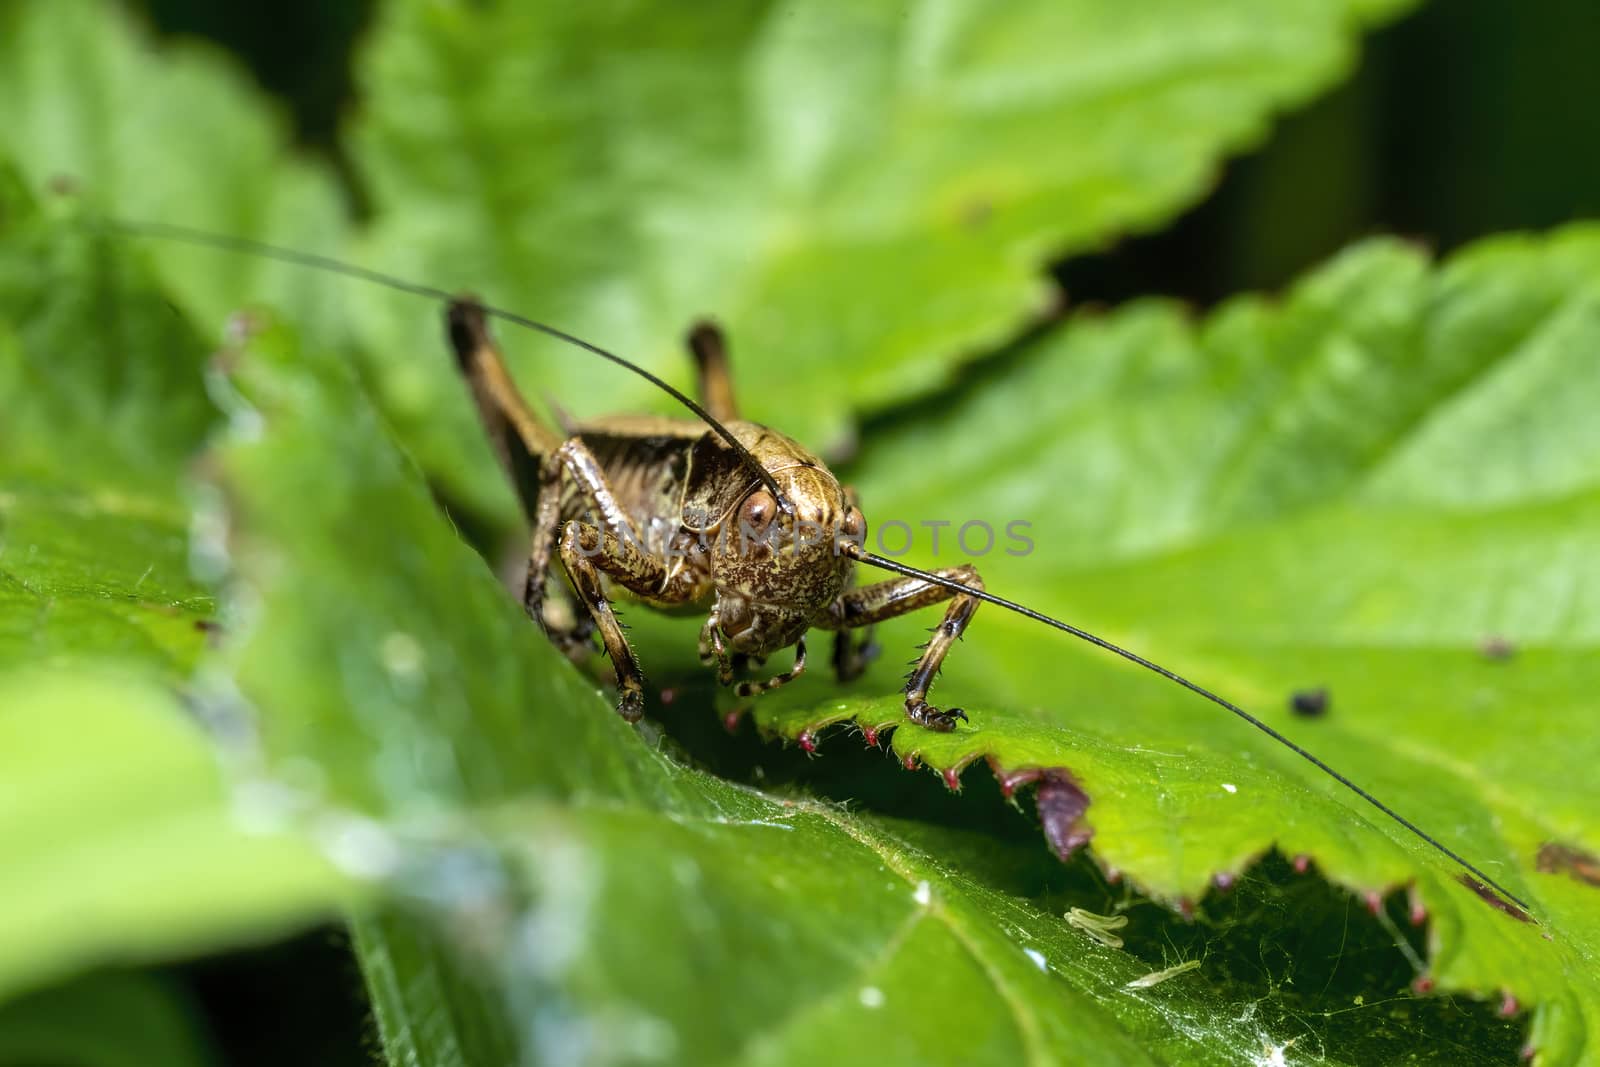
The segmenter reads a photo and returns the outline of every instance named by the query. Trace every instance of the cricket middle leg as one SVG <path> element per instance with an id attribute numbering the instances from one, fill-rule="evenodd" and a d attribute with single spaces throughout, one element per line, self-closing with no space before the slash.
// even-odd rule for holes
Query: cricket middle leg
<path id="1" fill-rule="evenodd" d="M 602 585 L 601 574 L 638 596 L 653 596 L 667 580 L 667 567 L 661 560 L 644 552 L 636 543 L 583 521 L 568 522 L 560 538 L 559 554 L 579 598 L 590 613 L 618 679 L 618 713 L 629 722 L 636 722 L 643 714 L 644 674 Z"/>

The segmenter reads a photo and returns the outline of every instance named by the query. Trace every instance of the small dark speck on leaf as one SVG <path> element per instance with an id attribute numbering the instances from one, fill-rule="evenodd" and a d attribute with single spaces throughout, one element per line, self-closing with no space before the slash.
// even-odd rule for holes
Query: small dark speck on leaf
<path id="1" fill-rule="evenodd" d="M 1539 848 L 1536 858 L 1536 869 L 1543 873 L 1564 873 L 1576 880 L 1600 889 L 1600 857 L 1579 848 L 1554 842 L 1547 842 Z"/>
<path id="2" fill-rule="evenodd" d="M 978 198 L 968 202 L 962 210 L 962 220 L 964 225 L 971 229 L 980 229 L 989 221 L 993 214 L 993 204 L 986 199 Z"/>
<path id="3" fill-rule="evenodd" d="M 1330 694 L 1324 686 L 1319 688 L 1298 690 L 1291 695 L 1289 703 L 1290 709 L 1297 715 L 1307 718 L 1319 717 L 1326 713 L 1330 704 Z"/>
<path id="4" fill-rule="evenodd" d="M 204 619 L 197 619 L 194 623 L 195 630 L 205 635 L 206 643 L 209 647 L 215 648 L 221 645 L 224 635 L 223 627 L 216 621 Z"/>
<path id="5" fill-rule="evenodd" d="M 1505 661 L 1511 659 L 1517 652 L 1517 646 L 1508 639 L 1499 635 L 1491 635 L 1484 638 L 1480 643 L 1478 647 L 1480 654 L 1486 659 L 1493 661 Z"/>

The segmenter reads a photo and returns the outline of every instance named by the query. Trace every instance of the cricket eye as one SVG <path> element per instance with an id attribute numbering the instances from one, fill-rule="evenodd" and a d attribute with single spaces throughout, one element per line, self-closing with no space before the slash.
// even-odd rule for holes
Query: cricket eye
<path id="1" fill-rule="evenodd" d="M 855 539 L 861 538 L 865 532 L 865 522 L 863 514 L 858 508 L 851 506 L 846 511 L 840 525 L 840 530 L 845 536 Z"/>
<path id="2" fill-rule="evenodd" d="M 771 522 L 777 510 L 776 502 L 771 494 L 763 489 L 758 489 L 750 494 L 742 504 L 740 512 L 741 527 L 758 534 L 764 532 Z"/>

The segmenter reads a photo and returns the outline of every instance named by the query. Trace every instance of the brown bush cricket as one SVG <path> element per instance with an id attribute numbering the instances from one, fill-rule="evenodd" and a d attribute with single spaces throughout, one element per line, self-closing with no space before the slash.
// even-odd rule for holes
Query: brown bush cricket
<path id="1" fill-rule="evenodd" d="M 445 305 L 449 340 L 483 421 L 533 526 L 523 604 L 556 645 L 574 659 L 586 653 L 596 631 L 617 674 L 619 714 L 633 722 L 643 714 L 643 673 L 611 606 L 619 595 L 668 612 L 705 611 L 699 650 L 703 662 L 716 667 L 719 681 L 748 697 L 784 685 L 805 670 L 807 632 L 814 628 L 834 633 L 834 668 L 843 679 L 858 676 L 872 654 L 870 627 L 876 622 L 945 602 L 944 616 L 909 674 L 903 691 L 907 718 L 933 730 L 950 731 L 967 717 L 960 708 L 941 709 L 927 702 L 930 685 L 953 642 L 964 633 L 979 603 L 993 604 L 1112 652 L 1217 704 L 1302 757 L 1465 870 L 1460 880 L 1495 904 L 1526 918 L 1526 904 L 1473 864 L 1316 756 L 1241 707 L 1146 658 L 1069 624 L 987 591 L 971 564 L 927 572 L 864 550 L 866 522 L 859 503 L 817 456 L 778 431 L 738 417 L 723 338 L 709 323 L 691 329 L 688 341 L 699 371 L 699 402 L 622 357 L 538 320 L 329 258 L 163 223 L 106 222 L 99 225 L 122 235 L 170 240 L 283 261 L 434 299 Z M 693 420 L 617 415 L 556 431 L 536 418 L 512 381 L 486 327 L 491 318 L 544 333 L 628 369 L 666 392 L 696 416 Z M 792 647 L 796 649 L 793 668 L 761 682 L 737 681 L 739 663 Z M 896 578 L 856 588 L 850 582 L 857 563 L 894 573 Z M 557 559 L 571 588 L 550 581 Z M 552 585 L 568 603 L 550 601 Z"/>

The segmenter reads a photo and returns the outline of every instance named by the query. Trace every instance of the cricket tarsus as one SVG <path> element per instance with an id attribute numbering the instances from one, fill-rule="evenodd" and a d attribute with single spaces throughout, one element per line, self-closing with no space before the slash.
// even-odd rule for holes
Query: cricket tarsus
<path id="1" fill-rule="evenodd" d="M 524 604 L 557 645 L 576 659 L 587 653 L 591 633 L 597 629 L 619 680 L 619 714 L 633 722 L 643 714 L 644 678 L 610 602 L 618 590 L 659 609 L 710 605 L 699 651 L 726 685 L 735 685 L 736 663 L 795 645 L 802 649 L 795 668 L 762 683 L 738 683 L 750 694 L 779 686 L 801 673 L 804 632 L 812 627 L 839 632 L 834 661 L 841 678 L 860 671 L 846 632 L 947 600 L 946 613 L 906 680 L 907 718 L 936 730 L 950 730 L 967 717 L 960 708 L 942 710 L 926 702 L 928 691 L 950 646 L 960 638 L 980 602 L 996 605 L 1111 652 L 1219 705 L 1310 763 L 1525 912 L 1529 905 L 1494 879 L 1331 766 L 1231 701 L 1129 650 L 1077 627 L 988 592 L 971 566 L 928 572 L 864 551 L 865 521 L 850 489 L 840 485 L 819 459 L 786 436 L 737 417 L 722 332 L 709 322 L 696 325 L 687 338 L 699 370 L 700 403 L 620 355 L 542 322 L 445 291 L 316 254 L 167 223 L 108 220 L 89 225 L 126 236 L 155 238 L 261 257 L 364 281 L 446 303 L 448 334 L 487 429 L 534 525 Z M 565 439 L 536 419 L 519 394 L 489 336 L 484 319 L 494 318 L 556 338 L 629 370 L 668 394 L 699 419 L 699 425 L 670 420 L 598 420 Z M 775 525 L 790 536 L 795 551 L 751 552 L 741 538 L 705 540 L 729 529 L 739 534 L 753 526 L 763 531 Z M 898 578 L 851 590 L 852 562 L 892 572 Z M 791 538 L 802 520 L 839 534 L 807 548 Z M 547 601 L 553 560 L 558 556 L 568 579 L 564 605 Z M 662 518 L 669 530 L 669 552 L 651 551 L 641 533 Z"/>

